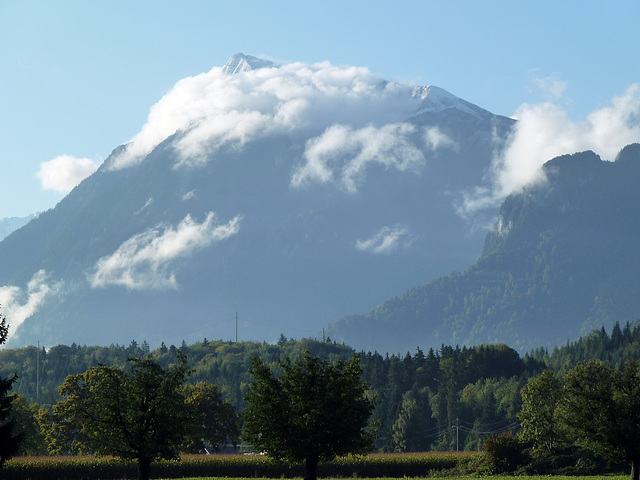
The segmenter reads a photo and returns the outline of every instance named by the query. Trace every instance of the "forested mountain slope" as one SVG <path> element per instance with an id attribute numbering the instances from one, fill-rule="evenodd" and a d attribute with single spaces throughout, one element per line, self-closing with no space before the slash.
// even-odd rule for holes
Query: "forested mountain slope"
<path id="1" fill-rule="evenodd" d="M 336 323 L 329 333 L 332 337 L 358 347 L 403 351 L 414 345 L 437 346 L 441 344 L 476 344 L 486 342 L 504 342 L 522 351 L 541 346 L 555 346 L 602 325 L 609 327 L 617 321 L 623 323 L 637 319 L 640 313 L 640 212 L 640 145 L 634 144 L 623 148 L 615 162 L 604 162 L 591 151 L 554 158 L 542 167 L 547 180 L 530 186 L 520 193 L 509 196 L 501 206 L 499 220 L 487 237 L 481 258 L 463 273 L 454 273 L 410 290 L 402 297 L 389 300 L 365 315 L 349 316 Z"/>

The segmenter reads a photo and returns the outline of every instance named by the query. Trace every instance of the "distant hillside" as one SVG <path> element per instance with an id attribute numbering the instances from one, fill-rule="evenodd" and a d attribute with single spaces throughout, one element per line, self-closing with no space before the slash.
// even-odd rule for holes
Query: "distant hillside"
<path id="1" fill-rule="evenodd" d="M 521 193 L 512 195 L 503 202 L 496 227 L 487 235 L 481 259 L 463 273 L 454 273 L 410 290 L 402 297 L 389 300 L 366 314 L 346 317 L 335 324 L 329 332 L 330 336 L 357 347 L 404 351 L 417 345 L 464 344 L 470 345 L 486 342 L 504 342 L 521 350 L 561 344 L 599 326 L 635 320 L 640 317 L 640 210 L 640 145 L 634 144 L 623 148 L 615 162 L 604 162 L 591 151 L 555 158 L 544 165 L 547 182 L 530 186 Z"/>
<path id="2" fill-rule="evenodd" d="M 562 373 L 580 363 L 595 359 L 610 363 L 620 369 L 628 360 L 640 361 L 640 322 L 636 321 L 632 323 L 628 322 L 622 327 L 617 321 L 610 330 L 610 335 L 604 327 L 596 329 L 574 341 L 569 341 L 564 345 L 555 347 L 550 354 L 542 349 L 537 349 L 531 354 L 538 362 L 542 361 L 551 369 L 558 373 Z"/>

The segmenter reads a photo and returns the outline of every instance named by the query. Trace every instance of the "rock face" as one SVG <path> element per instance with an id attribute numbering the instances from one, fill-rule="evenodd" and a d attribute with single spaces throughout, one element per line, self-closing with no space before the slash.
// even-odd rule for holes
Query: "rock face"
<path id="1" fill-rule="evenodd" d="M 546 181 L 527 187 L 522 193 L 509 196 L 502 204 L 496 226 L 487 236 L 481 258 L 463 273 L 441 278 L 409 291 L 403 297 L 387 301 L 365 315 L 347 317 L 336 323 L 329 331 L 331 337 L 361 348 L 400 351 L 413 349 L 416 345 L 436 347 L 441 344 L 475 344 L 485 342 L 504 342 L 525 351 L 541 346 L 554 346 L 604 325 L 608 329 L 616 322 L 632 322 L 640 318 L 640 252 L 637 247 L 640 241 L 640 144 L 624 147 L 614 162 L 602 161 L 591 151 L 556 158 L 543 165 Z"/>
<path id="2" fill-rule="evenodd" d="M 238 339 L 276 341 L 281 332 L 294 339 L 321 335 L 323 328 L 348 313 L 362 312 L 421 283 L 471 264 L 480 254 L 485 233 L 455 213 L 462 192 L 482 183 L 498 140 L 506 138 L 514 120 L 492 114 L 437 87 L 409 87 L 392 84 L 354 67 L 296 64 L 279 66 L 251 57 L 236 54 L 223 68 L 182 80 L 150 112 L 149 121 L 129 144 L 116 148 L 104 164 L 57 205 L 0 243 L 0 302 L 12 326 L 9 345 L 72 343 L 105 344 L 147 340 L 152 345 L 212 338 L 234 339 L 238 311 Z"/>

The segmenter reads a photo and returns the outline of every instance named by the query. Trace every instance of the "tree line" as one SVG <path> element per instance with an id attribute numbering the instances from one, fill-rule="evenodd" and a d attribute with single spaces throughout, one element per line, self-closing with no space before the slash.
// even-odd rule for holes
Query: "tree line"
<path id="1" fill-rule="evenodd" d="M 450 450 L 479 449 L 483 438 L 490 432 L 505 430 L 518 421 L 516 415 L 520 407 L 519 390 L 527 378 L 542 370 L 542 365 L 527 356 L 523 358 L 514 350 L 505 345 L 484 345 L 475 347 L 456 347 L 444 346 L 424 352 L 420 349 L 404 355 L 385 355 L 375 352 L 360 353 L 362 377 L 377 398 L 373 418 L 381 423 L 375 449 L 385 451 Z M 193 384 L 204 382 L 219 386 L 221 397 L 239 412 L 247 407 L 244 397 L 251 380 L 252 359 L 257 358 L 269 365 L 274 365 L 282 358 L 300 359 L 305 351 L 331 362 L 350 359 L 357 353 L 350 347 L 333 342 L 308 339 L 294 340 L 282 337 L 278 343 L 213 341 L 205 340 L 191 344 L 162 346 L 152 350 L 144 343 L 131 342 L 128 346 L 114 345 L 107 347 L 70 345 L 59 345 L 48 349 L 28 347 L 0 351 L 0 376 L 18 372 L 18 378 L 13 388 L 25 410 L 48 409 L 60 400 L 58 389 L 69 375 L 78 375 L 98 365 L 122 368 L 128 358 L 142 358 L 150 353 L 164 369 L 175 363 L 180 354 L 184 355 L 191 373 L 186 382 Z M 459 429 L 454 433 L 451 427 L 457 423 Z"/>
<path id="2" fill-rule="evenodd" d="M 559 375 L 572 369 L 579 362 L 598 359 L 611 363 L 624 355 L 628 359 L 639 355 L 640 328 L 638 324 L 621 326 L 616 323 L 610 335 L 603 328 L 553 351 L 538 349 L 521 357 L 516 351 L 504 344 L 463 347 L 442 346 L 437 350 L 408 352 L 404 355 L 393 355 L 370 352 L 358 354 L 362 380 L 366 383 L 370 395 L 376 399 L 372 412 L 373 423 L 379 425 L 373 449 L 381 451 L 479 450 L 490 435 L 503 432 L 520 432 L 527 429 L 521 426 L 524 394 L 527 385 L 547 370 Z M 182 394 L 182 399 L 203 397 L 202 385 L 214 386 L 214 405 L 227 405 L 227 420 L 248 407 L 247 395 L 254 378 L 256 360 L 270 368 L 282 368 L 282 358 L 301 359 L 307 355 L 332 364 L 349 361 L 357 354 L 350 347 L 329 341 L 287 339 L 283 334 L 277 343 L 212 341 L 206 340 L 189 345 L 183 342 L 179 347 L 162 345 L 152 351 L 146 343 L 131 342 L 128 346 L 114 345 L 107 347 L 70 345 L 60 345 L 47 349 L 34 347 L 0 350 L 0 377 L 9 379 L 14 395 L 11 420 L 18 425 L 22 439 L 19 454 L 70 453 L 68 445 L 60 450 L 60 432 L 53 429 L 56 405 L 73 390 L 88 371 L 114 372 L 142 364 L 151 357 L 161 370 L 169 371 L 184 362 L 184 368 L 190 372 Z M 211 440 L 208 445 L 219 445 L 235 439 L 233 430 L 224 431 L 224 440 Z M 199 442 L 207 436 L 201 433 L 198 441 L 192 440 L 190 449 L 203 447 Z"/>

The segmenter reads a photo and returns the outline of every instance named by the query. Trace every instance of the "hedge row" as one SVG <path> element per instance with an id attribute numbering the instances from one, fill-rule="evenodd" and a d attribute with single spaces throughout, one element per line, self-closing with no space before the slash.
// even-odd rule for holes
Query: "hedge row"
<path id="1" fill-rule="evenodd" d="M 424 477 L 433 472 L 458 468 L 462 463 L 466 464 L 479 457 L 477 453 L 462 452 L 457 453 L 374 454 L 360 457 L 351 456 L 339 458 L 332 462 L 319 465 L 318 472 L 319 477 L 359 477 L 363 478 L 382 477 Z M 304 473 L 303 465 L 288 466 L 274 461 L 267 456 L 257 455 L 185 455 L 178 461 L 164 461 L 153 463 L 151 469 L 151 478 L 212 477 L 257 477 L 280 478 L 302 477 Z M 2 478 L 8 480 L 67 480 L 84 478 L 107 480 L 137 479 L 137 464 L 132 461 L 123 461 L 116 458 L 86 456 L 84 457 L 23 457 L 10 460 L 2 470 Z"/>

